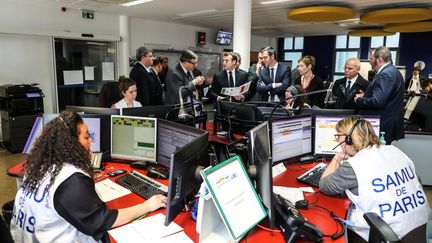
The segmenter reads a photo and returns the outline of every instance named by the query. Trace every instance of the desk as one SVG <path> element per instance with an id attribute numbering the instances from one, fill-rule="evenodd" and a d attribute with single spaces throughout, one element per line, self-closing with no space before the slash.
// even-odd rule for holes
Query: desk
<path id="1" fill-rule="evenodd" d="M 319 192 L 315 194 L 309 193 L 304 193 L 305 198 L 311 203 L 317 201 L 317 205 L 324 207 L 334 212 L 339 218 L 344 218 L 350 201 L 346 198 L 338 198 L 327 196 Z M 316 225 L 322 230 L 323 234 L 333 234 L 340 231 L 340 227 L 335 222 L 327 212 L 321 209 L 312 207 L 306 210 L 299 210 L 308 220 Z M 272 180 L 275 186 L 281 186 L 298 187 L 307 185 L 297 182 L 296 177 L 315 165 L 315 163 L 305 165 L 289 165 L 286 171 Z M 256 227 L 243 238 L 241 242 L 285 242 L 281 233 L 272 233 L 260 228 Z M 181 212 L 174 221 L 174 222 L 184 228 L 184 231 L 193 241 L 198 242 L 199 236 L 195 230 L 196 223 L 191 218 L 188 212 Z M 144 201 L 144 199 L 133 193 L 106 203 L 108 207 L 118 209 L 135 205 Z M 106 173 L 116 169 L 124 169 L 128 171 L 132 170 L 128 164 L 110 163 L 105 163 Z M 23 167 L 23 163 L 19 163 L 8 169 L 7 173 L 13 176 L 17 176 Z M 323 242 L 344 242 L 343 236 L 334 241 L 325 236 Z M 161 209 L 149 215 L 160 213 L 165 213 L 165 209 Z M 168 180 L 158 180 L 162 183 L 168 183 Z M 118 177 L 113 177 L 110 179 L 114 180 Z"/>

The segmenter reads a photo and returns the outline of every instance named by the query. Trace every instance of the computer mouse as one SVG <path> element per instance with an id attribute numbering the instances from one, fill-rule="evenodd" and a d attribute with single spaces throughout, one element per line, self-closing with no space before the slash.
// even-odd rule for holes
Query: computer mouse
<path id="1" fill-rule="evenodd" d="M 309 205 L 308 201 L 306 200 L 300 200 L 295 202 L 295 207 L 299 209 L 307 209 Z"/>
<path id="2" fill-rule="evenodd" d="M 168 174 L 168 170 L 163 168 L 151 166 L 148 166 L 147 171 L 147 176 L 152 177 L 150 178 L 160 179 L 164 179 L 164 180 L 168 179 L 169 175 Z"/>
<path id="3" fill-rule="evenodd" d="M 131 168 L 136 169 L 145 170 L 147 169 L 149 165 L 148 165 L 147 161 L 136 161 L 130 164 L 130 166 Z"/>

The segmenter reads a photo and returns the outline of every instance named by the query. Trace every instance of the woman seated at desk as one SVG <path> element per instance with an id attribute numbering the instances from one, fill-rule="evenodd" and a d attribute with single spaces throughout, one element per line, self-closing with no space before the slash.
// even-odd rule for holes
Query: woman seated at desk
<path id="1" fill-rule="evenodd" d="M 369 236 L 369 227 L 362 215 L 367 212 L 374 212 L 381 216 L 388 225 L 393 229 L 400 239 L 414 229 L 418 230 L 413 237 L 418 237 L 414 242 L 426 242 L 426 223 L 428 219 L 429 210 L 428 201 L 416 174 L 413 162 L 402 151 L 391 145 L 382 145 L 371 124 L 359 116 L 344 118 L 336 124 L 336 132 L 335 137 L 343 151 L 336 154 L 321 177 L 319 188 L 322 193 L 332 195 L 345 193 L 355 206 L 348 218 L 355 224 L 348 226 L 350 230 L 348 235 L 351 242 L 366 242 Z"/>
<path id="2" fill-rule="evenodd" d="M 117 108 L 119 109 L 123 108 L 138 107 L 142 107 L 142 106 L 140 102 L 136 101 L 137 93 L 137 87 L 135 81 L 132 80 L 124 76 L 120 76 L 119 79 L 119 88 L 121 93 L 124 98 L 112 105 L 112 108 Z"/>
<path id="3" fill-rule="evenodd" d="M 161 207 L 165 207 L 167 200 L 165 196 L 155 195 L 143 203 L 131 207 L 120 209 L 109 209 L 96 193 L 94 182 L 92 178 L 93 172 L 90 162 L 91 154 L 90 148 L 91 138 L 88 133 L 88 129 L 81 117 L 74 112 L 64 111 L 59 116 L 49 123 L 41 136 L 36 142 L 25 164 L 25 173 L 23 182 L 16 196 L 11 225 L 11 233 L 15 242 L 98 242 L 107 240 L 107 230 L 120 225 L 127 223 L 143 214 L 156 210 Z"/>

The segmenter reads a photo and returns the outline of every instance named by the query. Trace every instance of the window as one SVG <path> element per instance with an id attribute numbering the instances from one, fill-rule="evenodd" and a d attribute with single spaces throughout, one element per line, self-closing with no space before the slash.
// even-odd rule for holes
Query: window
<path id="1" fill-rule="evenodd" d="M 390 49 L 392 56 L 392 60 L 394 65 L 398 65 L 399 45 L 400 33 L 396 33 L 395 35 L 390 36 L 386 36 L 372 37 L 371 40 L 370 49 L 372 49 L 376 48 L 380 46 L 385 46 Z"/>
<path id="2" fill-rule="evenodd" d="M 335 52 L 335 62 L 333 76 L 333 80 L 336 80 L 340 78 L 344 77 L 344 65 L 347 59 L 351 58 L 352 57 L 358 57 L 359 55 L 360 43 L 360 37 L 349 36 L 345 35 L 337 35 L 336 37 Z"/>
<path id="3" fill-rule="evenodd" d="M 302 57 L 303 52 L 303 48 L 304 38 L 302 37 L 288 37 L 284 38 L 284 61 L 289 61 L 293 64 L 291 68 L 297 65 L 298 60 Z"/>

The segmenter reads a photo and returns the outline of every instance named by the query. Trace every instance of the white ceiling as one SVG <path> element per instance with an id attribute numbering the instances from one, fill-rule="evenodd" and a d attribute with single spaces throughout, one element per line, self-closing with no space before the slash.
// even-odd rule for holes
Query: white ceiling
<path id="1" fill-rule="evenodd" d="M 357 22 L 360 14 L 370 10 L 386 7 L 407 7 L 416 6 L 432 8 L 432 0 L 418 0 L 414 1 L 400 0 L 342 0 L 324 1 L 302 0 L 292 0 L 288 2 L 268 5 L 260 5 L 261 0 L 252 0 L 252 34 L 255 35 L 271 37 L 288 36 L 326 35 L 339 34 L 346 34 L 350 29 L 367 26 Z M 159 0 L 130 7 L 123 7 L 118 4 L 131 1 L 132 0 L 32 0 L 34 3 L 46 5 L 58 5 L 59 9 L 62 6 L 69 8 L 94 10 L 97 17 L 97 12 L 122 15 L 170 22 L 187 24 L 191 25 L 232 31 L 233 27 L 233 16 L 234 0 Z M 296 7 L 302 6 L 325 5 L 347 6 L 354 9 L 356 13 L 355 19 L 338 23 L 313 23 L 293 21 L 287 19 L 287 11 Z M 216 12 L 201 14 L 185 17 L 179 17 L 178 14 L 190 13 L 210 9 L 216 9 Z M 346 25 L 341 27 L 340 23 Z"/>

